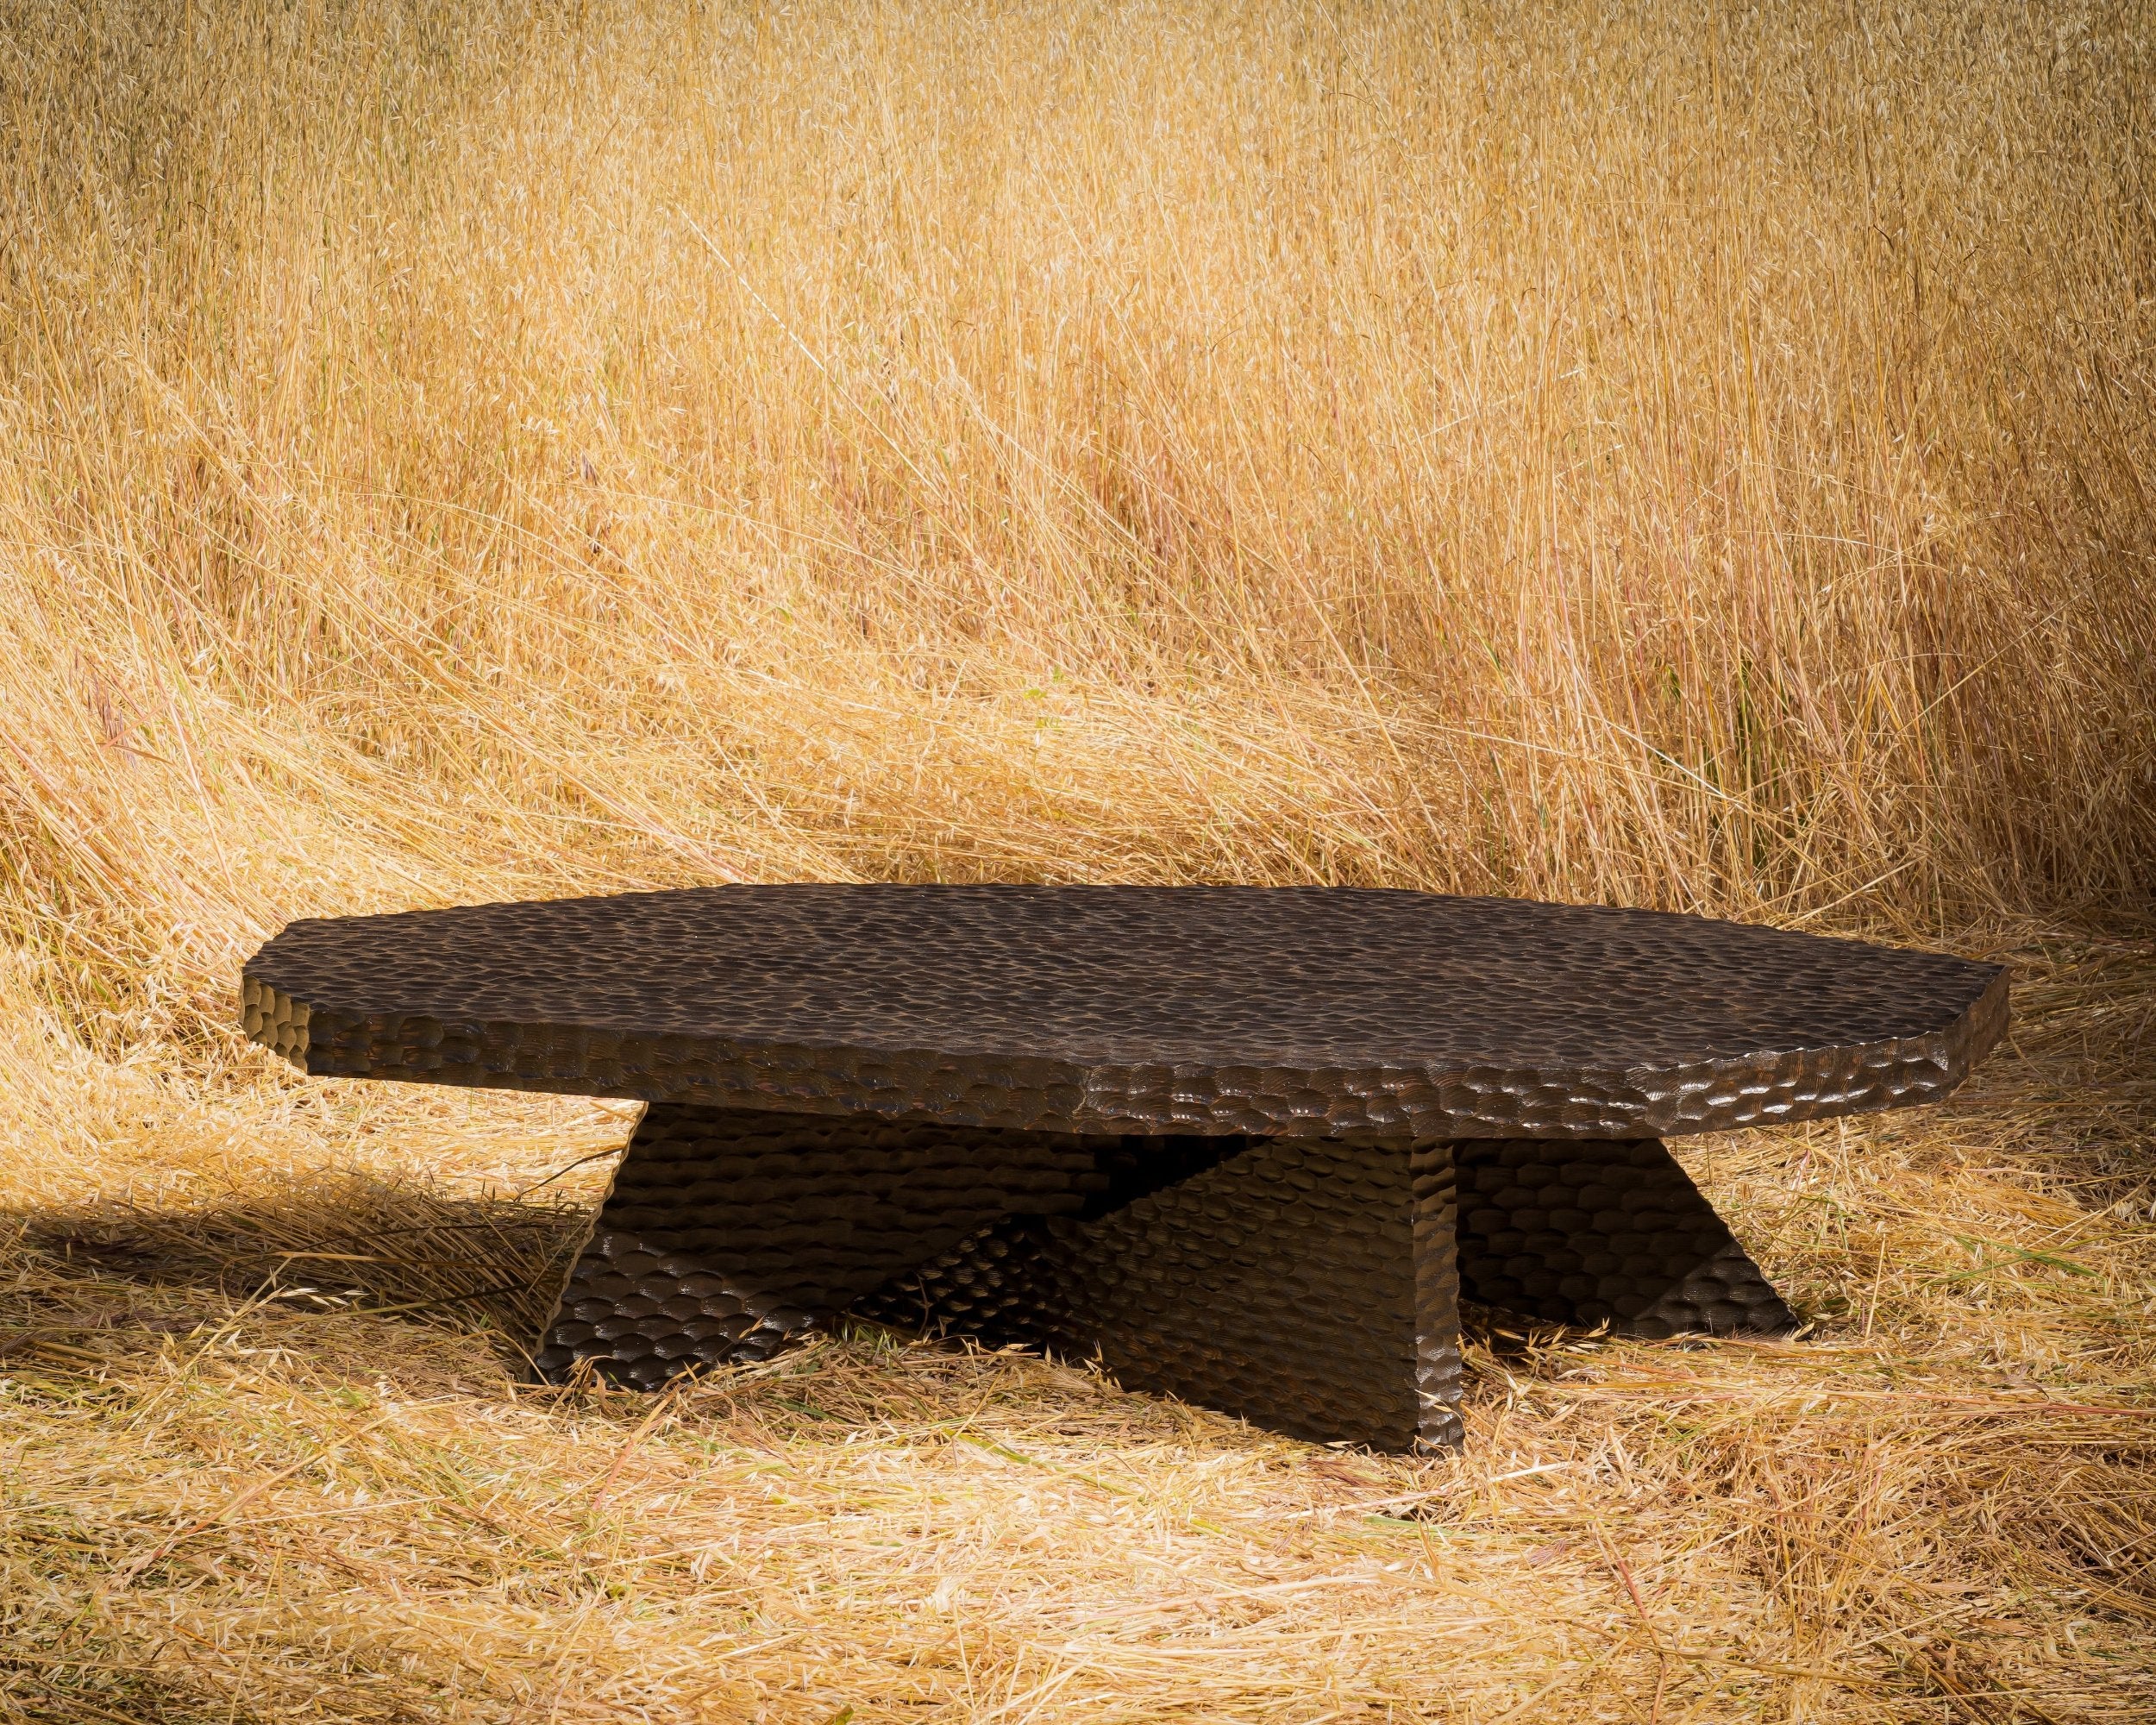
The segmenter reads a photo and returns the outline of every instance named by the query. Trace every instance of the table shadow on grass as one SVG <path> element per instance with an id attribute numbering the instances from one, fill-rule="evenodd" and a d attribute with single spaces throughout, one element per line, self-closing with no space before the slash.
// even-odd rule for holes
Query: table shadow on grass
<path id="1" fill-rule="evenodd" d="M 0 1238 L 14 1235 L 17 1292 L 0 1313 L 0 1356 L 26 1346 L 60 1349 L 110 1330 L 187 1333 L 206 1320 L 202 1295 L 227 1313 L 248 1306 L 288 1318 L 373 1313 L 487 1336 L 511 1367 L 522 1369 L 590 1219 L 583 1204 L 449 1195 L 423 1184 L 346 1173 L 249 1187 L 203 1205 L 164 1208 L 123 1203 L 30 1211 L 0 1219 Z"/>

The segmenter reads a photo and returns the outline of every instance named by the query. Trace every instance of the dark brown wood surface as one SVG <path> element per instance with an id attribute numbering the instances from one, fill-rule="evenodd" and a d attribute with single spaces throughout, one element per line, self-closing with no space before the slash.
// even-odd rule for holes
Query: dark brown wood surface
<path id="1" fill-rule="evenodd" d="M 2006 982 L 2000 968 L 1920 951 L 1653 912 L 1357 888 L 786 886 L 710 888 L 292 923 L 245 967 L 248 1031 L 313 1073 L 1068 1131 L 1468 1138 L 1667 1135 L 1933 1101 L 1948 1093 L 2004 1028 Z"/>

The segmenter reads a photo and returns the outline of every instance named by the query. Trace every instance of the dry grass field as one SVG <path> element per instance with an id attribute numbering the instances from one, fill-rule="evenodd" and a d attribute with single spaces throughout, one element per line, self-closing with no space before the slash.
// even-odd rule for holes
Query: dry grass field
<path id="1" fill-rule="evenodd" d="M 1350 1 L 0 0 L 0 1718 L 66 1722 L 1139 1721 L 2115 1722 L 2156 1715 L 2156 25 L 2140 4 L 1385 5 Z M 2019 973 L 2015 1040 L 1951 1107 L 1678 1146 L 1813 1327 L 1791 1344 L 1656 1344 L 1477 1328 L 1464 1455 L 1420 1462 L 1300 1446 L 1052 1364 L 845 1337 L 655 1400 L 521 1387 L 514 1366 L 586 1207 L 626 1116 L 576 1102 L 300 1080 L 236 1038 L 238 963 L 290 916 L 729 879 L 1371 882 L 1693 908 L 2004 957 Z"/>

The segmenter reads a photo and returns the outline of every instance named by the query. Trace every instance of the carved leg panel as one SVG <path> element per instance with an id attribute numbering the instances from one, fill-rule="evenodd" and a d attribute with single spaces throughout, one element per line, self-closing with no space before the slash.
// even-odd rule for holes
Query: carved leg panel
<path id="1" fill-rule="evenodd" d="M 950 1330 L 1102 1358 L 1124 1382 L 1213 1405 L 1300 1435 L 1395 1448 L 1457 1443 L 1458 1360 L 1451 1147 L 1206 1138 L 1125 1139 L 654 1105 L 641 1121 L 542 1344 L 537 1367 L 558 1381 L 585 1359 L 608 1378 L 649 1389 L 695 1365 L 764 1358 L 786 1341 L 848 1310 L 899 1327 Z"/>
<path id="2" fill-rule="evenodd" d="M 585 1359 L 608 1378 L 649 1389 L 689 1367 L 765 1358 L 787 1340 L 847 1312 L 906 1329 L 955 1332 L 1102 1359 L 1123 1382 L 1223 1408 L 1296 1435 L 1395 1449 L 1457 1443 L 1459 1295 L 1536 1319 L 1641 1333 L 1787 1332 L 1793 1315 L 1658 1141 L 1508 1141 L 1417 1145 L 1282 1138 L 1089 1137 L 655 1104 L 641 1121 L 536 1356 L 542 1375 L 559 1380 Z"/>
<path id="3" fill-rule="evenodd" d="M 1462 1294 L 1475 1302 L 1548 1321 L 1585 1327 L 1605 1323 L 1621 1332 L 1654 1338 L 1695 1332 L 1783 1333 L 1795 1327 L 1795 1318 L 1714 1210 L 1658 1140 L 1477 1140 L 1454 1145 L 1459 1178 L 1459 1276 Z"/>
<path id="4" fill-rule="evenodd" d="M 993 1221 L 1017 1214 L 1075 1214 L 1109 1184 L 1092 1142 L 1068 1135 L 893 1125 L 881 1120 L 652 1104 L 638 1124 L 592 1232 L 573 1270 L 535 1361 L 542 1376 L 558 1379 L 586 1358 L 607 1378 L 649 1388 L 691 1366 L 765 1358 L 786 1339 Z"/>
<path id="5" fill-rule="evenodd" d="M 1045 1229 L 1056 1248 L 1066 1350 L 1098 1353 L 1119 1382 L 1224 1409 L 1291 1435 L 1400 1449 L 1457 1437 L 1457 1339 L 1449 1253 L 1451 1219 L 1446 1182 L 1430 1179 L 1428 1231 L 1445 1245 L 1427 1278 L 1417 1277 L 1415 1187 L 1409 1148 L 1285 1138 L 1271 1140 L 1095 1222 L 1049 1222 Z M 1426 1337 L 1418 1327 L 1427 1316 L 1439 1331 Z"/>
<path id="6" fill-rule="evenodd" d="M 586 1358 L 606 1378 L 649 1389 L 691 1366 L 756 1360 L 897 1277 L 936 1259 L 987 1226 L 1012 1219 L 1096 1214 L 1235 1151 L 1244 1139 L 1182 1138 L 1147 1139 L 900 1124 L 874 1119 L 652 1104 L 637 1125 L 592 1231 L 580 1251 L 535 1359 L 542 1376 L 559 1381 Z"/>
<path id="7" fill-rule="evenodd" d="M 1462 1373 L 1457 1264 L 1457 1173 L 1451 1143 L 1416 1145 L 1410 1152 L 1416 1341 L 1414 1375 L 1417 1399 L 1417 1447 L 1431 1451 L 1457 1448 L 1464 1438 L 1459 1408 Z"/>

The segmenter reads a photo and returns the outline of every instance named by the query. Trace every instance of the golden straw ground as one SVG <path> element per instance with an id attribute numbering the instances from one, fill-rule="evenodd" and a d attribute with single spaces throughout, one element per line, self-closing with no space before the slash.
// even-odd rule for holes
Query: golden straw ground
<path id="1" fill-rule="evenodd" d="M 1425 1463 L 1304 1446 L 1035 1359 L 841 1339 L 656 1397 L 517 1387 L 515 1352 L 605 1169 L 589 1162 L 517 1202 L 502 1195 L 620 1136 L 619 1122 L 524 1099 L 415 1095 L 405 1129 L 373 1145 L 367 1087 L 289 1081 L 265 1059 L 242 1104 L 143 1071 L 17 1135 L 7 1167 L 22 1216 L 0 1300 L 6 1479 L 0 1694 L 25 1718 L 615 1719 L 1188 1718 L 2137 1719 L 2156 1709 L 2155 1195 L 2145 1138 L 2156 947 L 2017 955 L 2034 1015 L 1972 1101 L 1929 1113 L 1689 1143 L 1692 1166 L 1817 1328 L 1797 1342 L 1661 1345 L 1479 1330 L 1470 1353 L 1469 1451 Z M 197 1180 L 130 1204 L 68 1197 L 141 1176 L 125 1117 Z"/>
<path id="2" fill-rule="evenodd" d="M 47 1720 L 1212 1718 L 2131 1720 L 2153 1714 L 2150 863 L 2156 852 L 2154 35 L 2137 9 L 1242 5 L 133 3 L 0 4 L 0 1709 Z M 514 1389 L 513 1355 L 605 1171 L 623 1116 L 550 1101 L 298 1082 L 235 1037 L 238 962 L 286 917 L 740 878 L 1347 881 L 1656 904 L 2002 956 L 2022 971 L 2018 1041 L 1952 1109 L 1681 1146 L 1714 1197 L 1818 1327 L 1791 1345 L 1682 1347 L 1482 1332 L 1466 1457 L 1424 1465 L 1313 1450 L 1107 1388 L 1073 1368 L 848 1339 L 661 1401 Z"/>

